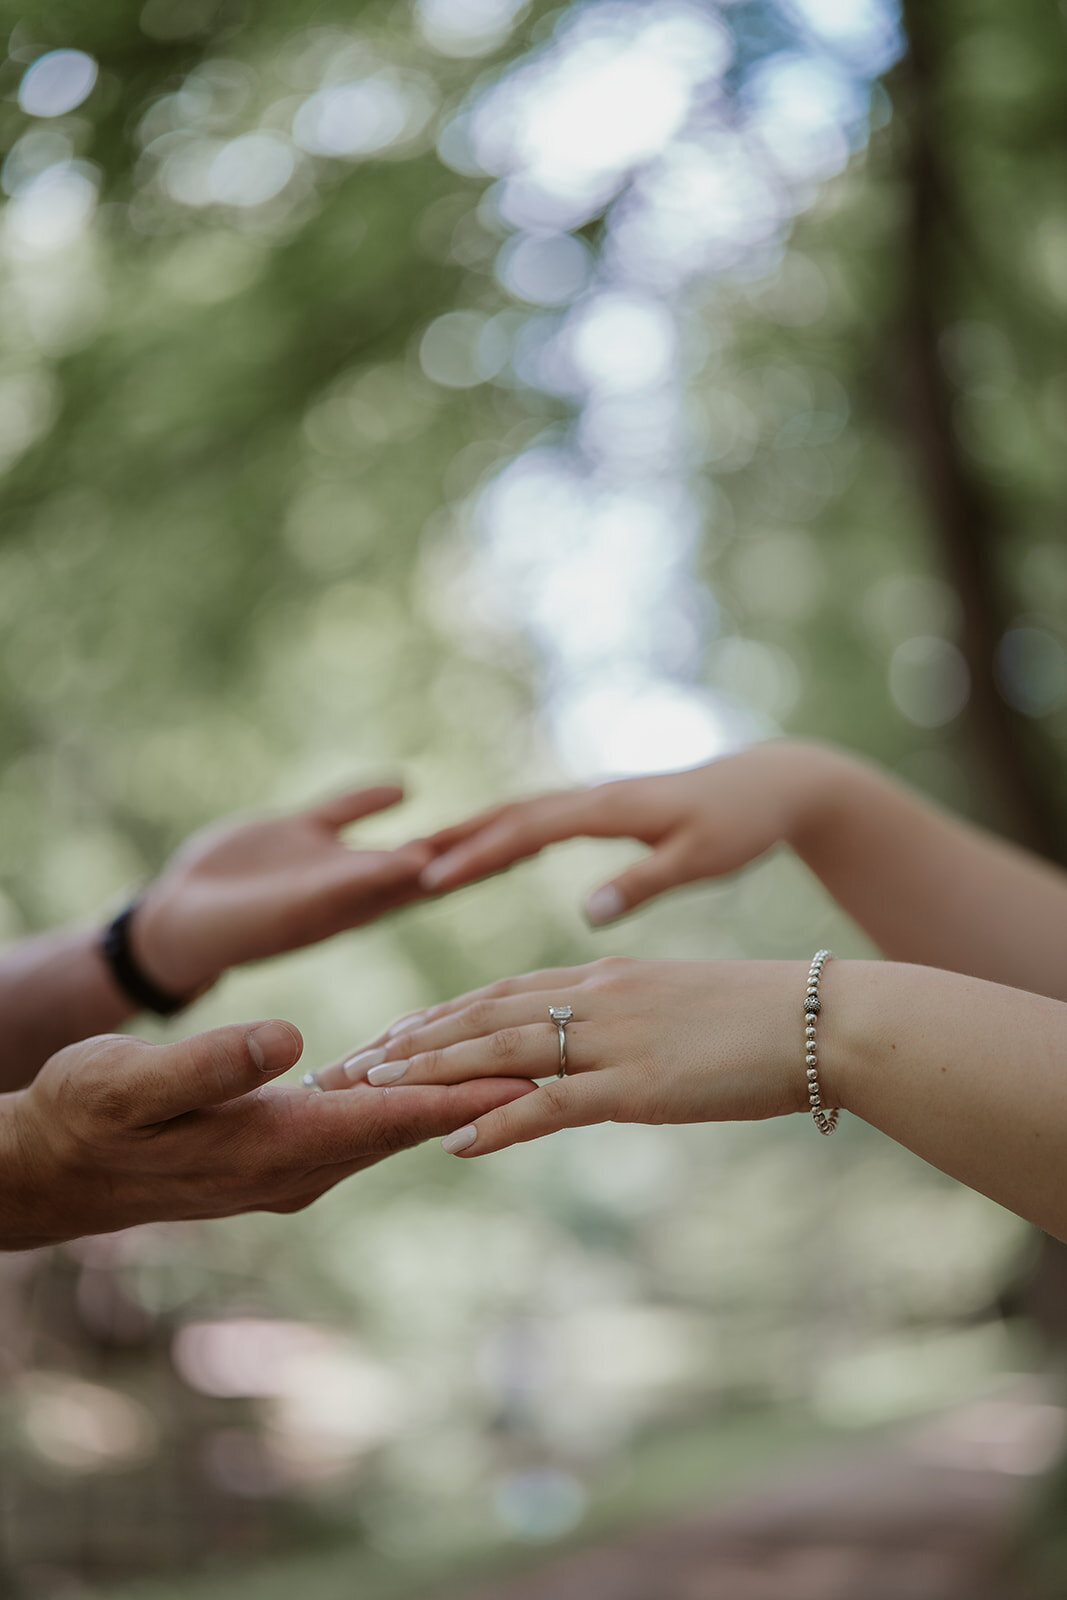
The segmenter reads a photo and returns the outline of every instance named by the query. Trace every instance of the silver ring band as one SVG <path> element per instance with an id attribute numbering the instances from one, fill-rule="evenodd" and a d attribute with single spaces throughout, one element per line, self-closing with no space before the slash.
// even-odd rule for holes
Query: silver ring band
<path id="1" fill-rule="evenodd" d="M 567 1051 L 565 1030 L 567 1023 L 573 1019 L 573 1009 L 569 1006 L 549 1006 L 549 1016 L 557 1027 L 559 1044 L 559 1057 L 560 1061 L 557 1077 L 562 1080 L 567 1074 Z"/>

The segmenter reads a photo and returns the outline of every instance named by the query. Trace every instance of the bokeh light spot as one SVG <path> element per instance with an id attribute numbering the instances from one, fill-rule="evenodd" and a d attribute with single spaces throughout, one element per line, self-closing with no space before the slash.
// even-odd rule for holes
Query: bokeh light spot
<path id="1" fill-rule="evenodd" d="M 295 169 L 293 153 L 287 142 L 271 133 L 249 133 L 226 143 L 212 159 L 206 175 L 207 188 L 210 198 L 221 204 L 239 207 L 254 207 L 273 199 L 286 187 Z"/>
<path id="2" fill-rule="evenodd" d="M 942 637 L 917 635 L 903 641 L 892 654 L 889 671 L 889 687 L 893 702 L 908 720 L 922 728 L 938 728 L 954 720 L 964 709 L 970 696 L 970 675 L 966 662 L 957 647 Z"/>
<path id="3" fill-rule="evenodd" d="M 39 57 L 25 72 L 19 85 L 18 99 L 21 109 L 28 114 L 39 117 L 57 117 L 72 111 L 87 99 L 97 81 L 98 67 L 94 59 L 83 51 L 72 49 L 59 49 Z"/>

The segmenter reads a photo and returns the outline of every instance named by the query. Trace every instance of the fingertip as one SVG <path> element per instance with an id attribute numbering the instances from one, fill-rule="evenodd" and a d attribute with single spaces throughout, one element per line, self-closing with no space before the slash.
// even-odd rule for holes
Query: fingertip
<path id="1" fill-rule="evenodd" d="M 412 1014 L 391 1025 L 385 1032 L 384 1039 L 389 1042 L 396 1037 L 413 1030 L 418 1027 L 427 1019 L 430 1014 L 428 1010 L 423 1010 Z"/>
<path id="2" fill-rule="evenodd" d="M 446 1153 L 458 1156 L 465 1153 L 473 1153 L 471 1147 L 477 1142 L 478 1130 L 475 1125 L 468 1125 L 442 1138 L 441 1147 Z"/>
<path id="3" fill-rule="evenodd" d="M 396 804 L 405 797 L 406 791 L 403 783 L 396 781 L 387 781 L 371 787 L 370 796 L 377 809 L 383 809 Z"/>
<path id="4" fill-rule="evenodd" d="M 588 921 L 596 927 L 617 919 L 627 908 L 627 903 L 621 891 L 616 884 L 607 884 L 596 890 L 587 900 L 585 910 Z"/>
<path id="5" fill-rule="evenodd" d="M 418 880 L 419 886 L 425 890 L 432 892 L 449 885 L 449 881 L 461 875 L 462 863 L 452 856 L 444 855 L 428 863 L 421 871 Z"/>
<path id="6" fill-rule="evenodd" d="M 298 1028 L 283 1019 L 271 1019 L 252 1028 L 247 1035 L 247 1046 L 252 1059 L 259 1071 L 265 1074 L 278 1073 L 286 1070 L 298 1060 L 303 1051 L 303 1038 Z"/>
<path id="7" fill-rule="evenodd" d="M 314 809 L 314 814 L 328 825 L 338 830 L 363 818 L 394 806 L 406 797 L 404 787 L 396 782 L 367 786 L 347 792 L 324 802 Z"/>

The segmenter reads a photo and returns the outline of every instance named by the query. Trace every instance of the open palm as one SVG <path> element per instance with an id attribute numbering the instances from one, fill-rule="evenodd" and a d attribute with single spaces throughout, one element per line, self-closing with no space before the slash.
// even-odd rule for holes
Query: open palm
<path id="1" fill-rule="evenodd" d="M 352 849 L 340 835 L 347 824 L 396 804 L 404 795 L 396 786 L 379 786 L 349 793 L 292 816 L 212 827 L 194 836 L 181 848 L 147 892 L 134 917 L 133 939 L 136 956 L 148 975 L 167 992 L 186 996 L 209 986 L 226 968 L 311 944 L 363 923 L 421 896 L 417 877 L 433 852 L 418 842 L 394 851 Z"/>

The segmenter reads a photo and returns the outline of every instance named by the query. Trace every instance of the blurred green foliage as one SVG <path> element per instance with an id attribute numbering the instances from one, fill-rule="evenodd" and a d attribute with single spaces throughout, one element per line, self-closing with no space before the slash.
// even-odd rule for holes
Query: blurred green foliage
<path id="1" fill-rule="evenodd" d="M 494 56 L 442 55 L 397 4 L 75 4 L 1 8 L 11 44 L 0 74 L 0 142 L 11 176 L 0 260 L 0 908 L 6 935 L 98 913 L 198 824 L 229 810 L 291 804 L 362 776 L 403 772 L 413 798 L 367 834 L 394 840 L 561 775 L 538 711 L 535 650 L 515 628 L 473 628 L 462 597 L 475 550 L 469 500 L 490 471 L 568 415 L 566 402 L 507 382 L 442 388 L 419 368 L 421 333 L 443 311 L 514 309 L 492 268 L 499 241 L 481 200 L 486 178 L 459 175 L 435 155 L 433 134 L 477 82 L 546 36 L 559 15 L 530 11 Z M 388 1573 L 396 1552 L 440 1570 L 484 1547 L 568 1533 L 637 1437 L 738 1409 L 779 1407 L 825 1426 L 867 1425 L 967 1393 L 1035 1359 L 1023 1333 L 986 1319 L 1026 1245 L 1017 1222 L 855 1126 L 830 1160 L 805 1127 L 593 1130 L 462 1168 L 429 1149 L 379 1167 L 299 1216 L 160 1230 L 7 1265 L 5 1318 L 19 1334 L 4 1411 L 8 1581 L 45 1595 L 69 1580 L 343 1535 Z M 965 711 L 927 716 L 967 620 L 921 471 L 906 371 L 917 90 L 905 61 L 878 102 L 873 142 L 816 192 L 775 270 L 696 289 L 690 309 L 716 358 L 691 376 L 688 399 L 703 428 L 708 513 L 698 565 L 723 614 L 703 665 L 707 685 L 773 725 L 859 747 L 976 816 L 998 813 L 976 774 L 984 736 Z M 1062 11 L 987 4 L 936 8 L 932 89 L 945 198 L 934 337 L 959 459 L 1006 535 L 996 546 L 995 604 L 1023 656 L 1006 686 L 1032 746 L 1059 752 L 1064 718 L 1067 232 Z M 627 849 L 575 844 L 499 880 L 334 944 L 230 979 L 183 1028 L 274 1010 L 300 1023 L 312 1062 L 344 1050 L 401 1010 L 511 972 L 617 950 L 663 956 L 775 955 L 864 948 L 796 865 L 774 858 L 737 882 L 685 893 L 594 939 L 577 906 Z M 184 136 L 222 142 L 283 127 L 333 63 L 410 74 L 429 110 L 424 125 L 371 159 L 307 158 L 279 196 L 256 206 L 182 203 L 162 170 Z M 171 1365 L 171 1338 L 182 1325 L 252 1316 L 335 1332 L 340 1395 L 308 1387 L 205 1401 Z M 56 158 L 100 187 L 93 223 L 52 251 L 27 245 L 16 166 Z M 101 74 L 86 103 L 48 121 L 51 158 L 16 95 L 29 63 L 60 46 L 88 52 Z M 141 1529 L 128 1543 L 93 1532 L 95 1517 Z M 775 6 L 730 7 L 754 25 Z M 694 1493 L 719 1470 L 693 1465 Z M 125 1398 L 110 1424 L 102 1390 Z"/>

